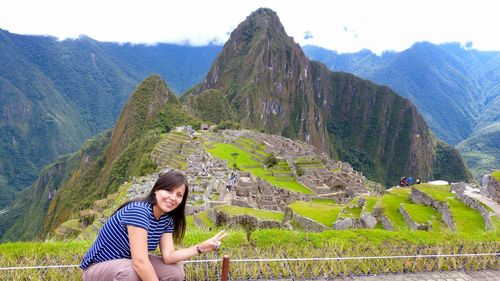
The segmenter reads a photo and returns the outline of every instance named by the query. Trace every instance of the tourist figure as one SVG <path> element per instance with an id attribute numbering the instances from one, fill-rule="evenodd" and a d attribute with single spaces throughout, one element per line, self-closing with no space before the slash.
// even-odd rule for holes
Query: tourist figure
<path id="1" fill-rule="evenodd" d="M 413 177 L 408 177 L 407 180 L 407 185 L 410 186 L 413 184 Z"/>
<path id="2" fill-rule="evenodd" d="M 120 206 L 99 231 L 97 238 L 84 257 L 80 266 L 83 270 L 83 280 L 184 280 L 184 271 L 182 266 L 178 263 L 199 254 L 219 249 L 220 241 L 228 234 L 222 231 L 209 239 L 189 248 L 175 250 L 174 241 L 178 246 L 184 237 L 186 225 L 185 213 L 185 207 L 188 195 L 188 185 L 186 179 L 180 172 L 170 171 L 160 175 L 149 194 L 145 198 L 129 201 Z M 156 249 L 159 244 L 161 256 L 151 255 L 147 253 Z"/>
<path id="3" fill-rule="evenodd" d="M 403 176 L 404 177 L 401 177 L 399 185 L 400 187 L 407 186 L 408 186 L 408 182 L 407 178 Z"/>

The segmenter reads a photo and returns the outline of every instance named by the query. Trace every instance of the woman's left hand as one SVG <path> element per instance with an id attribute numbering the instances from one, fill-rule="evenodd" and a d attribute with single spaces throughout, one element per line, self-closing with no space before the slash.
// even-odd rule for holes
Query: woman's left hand
<path id="1" fill-rule="evenodd" d="M 227 236 L 229 234 L 224 230 L 222 230 L 210 239 L 206 240 L 198 245 L 198 249 L 202 252 L 207 252 L 211 251 L 216 250 L 220 247 L 221 240 Z"/>

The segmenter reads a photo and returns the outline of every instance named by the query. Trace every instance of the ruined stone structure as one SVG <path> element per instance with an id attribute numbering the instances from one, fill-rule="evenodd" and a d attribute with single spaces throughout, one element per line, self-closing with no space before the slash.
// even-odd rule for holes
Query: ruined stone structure
<path id="1" fill-rule="evenodd" d="M 303 230 L 308 231 L 316 232 L 320 232 L 327 229 L 327 226 L 324 225 L 306 217 L 304 217 L 294 212 L 293 211 L 292 209 L 287 207 L 285 210 L 285 216 L 284 220 L 285 224 L 287 223 L 291 223 L 292 221 L 298 224 Z"/>
<path id="2" fill-rule="evenodd" d="M 479 212 L 483 218 L 485 222 L 486 229 L 490 230 L 493 227 L 491 219 L 492 213 L 488 210 L 489 209 L 478 200 L 474 198 L 469 196 L 465 193 L 466 183 L 461 182 L 459 183 L 452 183 L 451 186 L 452 191 L 455 192 L 455 197 L 465 204 Z"/>
<path id="3" fill-rule="evenodd" d="M 418 223 L 412 219 L 412 218 L 405 208 L 405 205 L 402 203 L 399 208 L 400 213 L 402 214 L 405 221 L 408 226 L 413 230 L 423 230 L 427 231 L 431 230 L 432 226 L 433 225 L 429 222 L 425 223 Z"/>
<path id="4" fill-rule="evenodd" d="M 487 197 L 499 203 L 500 203 L 500 182 L 499 182 L 494 178 L 490 175 L 485 175 L 482 180 L 481 187 L 480 189 L 482 194 Z"/>
<path id="5" fill-rule="evenodd" d="M 367 206 L 365 198 L 360 197 L 355 205 L 346 206 L 349 208 L 361 207 L 360 217 L 350 217 L 352 216 L 345 217 L 342 212 L 338 215 L 337 220 L 333 223 L 333 228 L 337 230 L 352 229 L 366 228 L 371 229 L 375 228 L 377 223 L 377 219 L 374 215 L 372 210 L 372 213 L 366 211 L 366 206 Z"/>
<path id="6" fill-rule="evenodd" d="M 241 226 L 247 230 L 251 230 L 259 228 L 286 228 L 285 223 L 271 220 L 266 220 L 260 219 L 256 217 L 244 214 L 240 215 L 229 215 L 226 213 L 216 209 L 209 209 L 207 215 L 207 217 L 217 226 Z"/>
<path id="7" fill-rule="evenodd" d="M 422 204 L 431 207 L 435 208 L 441 215 L 443 221 L 449 229 L 454 231 L 456 229 L 454 220 L 451 212 L 447 202 L 438 201 L 434 199 L 425 193 L 417 189 L 412 187 L 411 190 L 410 197 L 413 202 L 417 204 Z"/>

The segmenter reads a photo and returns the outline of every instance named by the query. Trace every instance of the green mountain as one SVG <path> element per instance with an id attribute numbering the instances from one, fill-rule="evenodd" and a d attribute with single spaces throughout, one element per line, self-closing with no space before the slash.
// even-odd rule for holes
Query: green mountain
<path id="1" fill-rule="evenodd" d="M 480 129 L 475 132 L 465 140 L 456 146 L 467 162 L 475 176 L 479 179 L 480 176 L 489 174 L 491 170 L 500 167 L 500 122 L 497 122 L 486 127 Z"/>
<path id="2" fill-rule="evenodd" d="M 201 118 L 217 122 L 221 120 L 235 119 L 245 127 L 261 129 L 266 132 L 304 140 L 336 158 L 351 163 L 355 169 L 360 170 L 371 179 L 390 185 L 396 184 L 402 175 L 417 175 L 422 178 L 429 179 L 434 177 L 434 167 L 447 167 L 439 159 L 455 159 L 461 168 L 451 173 L 442 171 L 438 173 L 448 180 L 467 180 L 466 168 L 459 154 L 453 148 L 438 149 L 447 145 L 438 143 L 413 105 L 390 89 L 346 73 L 333 73 L 321 64 L 307 59 L 299 46 L 285 32 L 276 14 L 268 9 L 260 9 L 251 15 L 234 30 L 203 82 L 185 96 L 191 111 Z M 438 150 L 449 154 L 445 157 L 435 157 Z M 221 107 L 199 101 L 216 101 Z M 215 113 L 206 109 L 214 108 Z"/>
<path id="3" fill-rule="evenodd" d="M 387 52 L 378 56 L 366 50 L 350 54 L 341 54 L 313 46 L 305 46 L 304 51 L 310 58 L 320 60 L 332 70 L 349 72 L 378 83 L 387 85 L 403 96 L 408 98 L 417 107 L 432 130 L 438 137 L 451 144 L 456 145 L 461 142 L 460 150 L 475 150 L 489 158 L 500 159 L 496 147 L 482 147 L 466 148 L 469 137 L 476 138 L 476 132 L 496 123 L 500 120 L 500 52 L 487 52 L 467 49 L 455 43 L 436 45 L 427 42 L 417 43 L 407 50 L 400 52 Z M 480 172 L 485 167 L 476 167 L 477 160 L 464 155 L 466 162 L 472 169 L 477 179 L 481 176 Z"/>
<path id="4" fill-rule="evenodd" d="M 146 79 L 139 84 L 122 111 L 114 129 L 89 141 L 77 152 L 69 156 L 59 159 L 56 164 L 52 164 L 41 173 L 35 183 L 17 196 L 5 218 L 0 215 L 0 234 L 3 240 L 34 239 L 52 231 L 64 221 L 68 220 L 78 210 L 88 208 L 97 199 L 114 192 L 119 185 L 135 176 L 141 176 L 155 171 L 157 165 L 152 162 L 150 154 L 155 144 L 159 141 L 161 134 L 170 130 L 169 128 L 183 124 L 195 123 L 195 119 L 181 109 L 178 99 L 159 76 L 155 75 Z"/>
<path id="5" fill-rule="evenodd" d="M 74 40 L 59 41 L 52 37 L 15 35 L 0 29 L 0 110 L 2 115 L 0 125 L 0 209 L 12 201 L 16 192 L 28 186 L 33 182 L 43 166 L 53 161 L 59 156 L 75 151 L 87 139 L 113 126 L 124 104 L 139 81 L 155 73 L 168 77 L 168 81 L 176 91 L 182 92 L 202 80 L 214 58 L 220 50 L 219 46 L 192 47 L 161 44 L 151 46 L 97 42 L 87 37 Z"/>

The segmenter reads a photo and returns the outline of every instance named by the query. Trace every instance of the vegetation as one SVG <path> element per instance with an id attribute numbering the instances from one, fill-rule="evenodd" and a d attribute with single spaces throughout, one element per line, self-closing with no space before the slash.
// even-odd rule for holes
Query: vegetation
<path id="1" fill-rule="evenodd" d="M 280 95 L 275 95 L 276 84 L 262 70 L 270 69 L 269 61 L 289 67 L 288 62 L 309 63 L 286 34 L 274 13 L 267 9 L 260 9 L 240 26 L 242 45 L 234 46 L 228 56 L 217 60 L 208 77 L 217 77 L 216 82 L 207 80 L 190 91 L 181 104 L 158 76 L 148 78 L 138 86 L 122 113 L 111 137 L 102 141 L 93 155 L 87 148 L 49 168 L 39 182 L 48 181 L 23 193 L 13 214 L 22 225 L 14 225 L 11 235 L 28 226 L 23 219 L 32 214 L 43 216 L 46 210 L 49 215 L 41 225 L 33 225 L 33 234 L 48 233 L 58 225 L 77 228 L 76 211 L 89 206 L 96 199 L 118 191 L 117 197 L 123 200 L 127 185 L 122 183 L 138 176 L 156 171 L 157 167 L 150 157 L 157 144 L 169 137 L 182 141 L 179 135 L 166 133 L 175 126 L 190 124 L 196 127 L 204 120 L 229 126 L 240 122 L 244 126 L 267 132 L 280 133 L 293 138 L 304 137 L 305 125 L 323 122 L 327 132 L 312 132 L 312 140 L 331 140 L 332 155 L 347 161 L 370 177 L 384 183 L 390 183 L 412 167 L 418 172 L 443 179 L 468 179 L 467 169 L 456 151 L 443 143 L 438 143 L 437 151 L 432 151 L 433 137 L 415 108 L 388 88 L 379 86 L 346 73 L 327 73 L 323 65 L 313 62 L 307 65 L 311 78 L 298 87 L 291 82 Z M 485 231 L 484 222 L 479 214 L 454 198 L 448 187 L 419 185 L 420 190 L 449 205 L 459 231 L 444 231 L 439 215 L 434 209 L 412 203 L 409 198 L 410 188 L 397 188 L 380 197 L 366 197 L 366 213 L 379 206 L 397 231 L 367 230 L 327 231 L 316 233 L 278 229 L 232 229 L 220 252 L 233 258 L 282 257 L 324 257 L 326 253 L 334 257 L 441 254 L 446 253 L 499 253 L 500 230 Z M 259 279 L 288 278 L 292 275 L 307 278 L 388 272 L 405 272 L 438 270 L 498 268 L 498 256 L 483 256 L 472 259 L 464 257 L 335 261 L 304 261 L 284 264 L 277 262 L 236 264 L 231 268 L 232 279 Z M 246 171 L 274 185 L 291 191 L 312 194 L 310 190 L 294 180 L 287 163 L 266 152 L 263 145 L 247 138 L 238 138 L 234 144 L 206 143 L 207 150 L 215 157 L 225 160 L 235 168 Z M 77 264 L 91 243 L 88 234 L 83 240 L 39 243 L 8 243 L 0 246 L 0 265 Z M 357 197 L 344 206 L 330 201 L 294 202 L 289 206 L 296 212 L 331 227 L 337 216 L 358 218 L 363 210 Z M 218 228 L 204 212 L 188 218 L 189 229 L 183 246 L 193 245 L 213 235 Z M 48 279 L 80 278 L 78 269 L 69 269 L 65 272 L 50 269 L 41 271 L 33 270 L 0 272 L 0 279 L 28 279 L 32 276 Z M 231 216 L 243 214 L 281 222 L 284 218 L 284 213 L 223 205 L 214 208 Z M 217 267 L 187 264 L 187 280 L 218 280 Z M 325 89 L 314 93 L 330 102 L 322 120 L 303 120 L 303 116 L 312 116 L 318 105 L 315 100 L 308 100 L 310 90 Z M 421 223 L 432 222 L 433 232 L 410 231 L 398 208 L 403 205 L 414 220 Z M 300 175 L 307 168 L 325 168 L 316 157 L 297 158 L 294 163 Z M 81 93 L 62 90 L 68 94 L 74 94 L 76 103 L 91 111 L 93 106 L 100 106 Z M 26 205 L 22 198 L 52 198 L 24 212 Z M 276 103 L 266 105 L 266 112 L 258 111 L 269 93 L 276 97 Z M 274 80 L 298 73 L 273 71 Z M 278 96 L 291 101 L 288 113 L 282 108 Z M 325 84 L 307 85 L 320 76 Z M 67 243 L 53 250 L 50 243 Z M 89 79 L 105 86 L 109 81 Z M 93 77 L 93 73 L 83 70 L 81 74 Z M 248 51 L 261 57 L 246 57 Z M 97 228 L 102 221 L 97 220 L 91 229 Z M 215 258 L 219 253 L 198 258 Z M 211 84 L 221 85 L 216 89 L 211 89 Z M 83 115 L 93 122 L 91 114 Z M 90 89 L 80 84 L 81 91 Z M 273 59 L 264 56 L 278 54 Z M 200 229 L 194 226 L 201 221 Z"/>
<path id="2" fill-rule="evenodd" d="M 216 207 L 215 208 L 215 209 L 221 211 L 230 215 L 241 215 L 245 214 L 253 216 L 261 219 L 277 221 L 282 221 L 284 217 L 284 214 L 280 212 L 276 212 L 257 209 L 250 208 L 246 208 L 230 205 L 221 205 Z"/>
<path id="3" fill-rule="evenodd" d="M 438 142 L 436 150 L 436 162 L 433 169 L 433 178 L 436 179 L 443 180 L 451 182 L 458 181 L 463 181 L 468 182 L 474 179 L 468 170 L 465 164 L 462 160 L 461 156 L 457 150 L 442 142 Z"/>
<path id="4" fill-rule="evenodd" d="M 229 255 L 230 259 L 289 258 L 346 257 L 375 256 L 413 255 L 476 253 L 496 253 L 500 247 L 497 236 L 489 236 L 477 237 L 472 240 L 468 237 L 456 233 L 398 232 L 378 230 L 325 231 L 321 233 L 302 232 L 286 230 L 270 229 L 266 230 L 256 230 L 249 235 L 240 230 L 231 230 L 229 235 L 223 242 L 219 251 L 201 256 L 193 259 L 209 259 L 220 258 L 224 255 Z M 345 276 L 393 272 L 413 272 L 461 269 L 475 270 L 497 268 L 497 259 L 493 256 L 480 257 L 422 258 L 344 261 L 307 261 L 299 262 L 291 261 L 286 264 L 278 262 L 232 262 L 230 266 L 230 279 L 289 278 L 295 275 L 307 278 Z M 0 244 L 0 266 L 5 267 L 13 266 L 66 265 L 78 265 L 92 242 L 87 240 L 76 240 L 65 242 L 54 241 L 23 243 L 19 242 Z M 56 268 L 48 269 L 9 270 L 0 272 L 0 279 L 18 280 L 35 278 L 57 280 L 81 280 L 81 270 L 77 268 Z M 186 280 L 215 280 L 220 273 L 220 262 L 211 265 L 192 263 L 185 265 Z M 212 236 L 217 230 L 210 231 L 189 229 L 182 247 L 192 246 Z"/>
<path id="5" fill-rule="evenodd" d="M 336 220 L 341 210 L 342 206 L 337 204 L 333 201 L 321 200 L 315 200 L 311 202 L 296 201 L 288 206 L 293 210 L 293 211 L 302 216 L 310 218 L 326 226 L 331 228 Z"/>
<path id="6" fill-rule="evenodd" d="M 430 224 L 432 231 L 443 231 L 445 227 L 443 222 L 442 222 L 440 213 L 434 208 L 420 205 L 412 204 L 405 204 L 404 206 L 406 211 L 407 211 L 413 221 L 420 224 Z"/>
<path id="7" fill-rule="evenodd" d="M 271 168 L 277 164 L 279 162 L 274 154 L 270 154 L 264 159 L 263 163 L 267 168 Z"/>
<path id="8" fill-rule="evenodd" d="M 409 229 L 402 215 L 398 210 L 401 203 L 404 203 L 405 205 L 412 204 L 409 198 L 410 188 L 396 188 L 391 190 L 381 198 L 380 205 L 383 209 L 384 213 L 389 219 L 396 230 L 407 230 Z"/>
<path id="9" fill-rule="evenodd" d="M 496 168 L 500 167 L 500 122 L 498 122 L 476 131 L 465 140 L 461 142 L 456 146 L 457 148 L 463 156 L 476 181 L 480 182 L 483 176 L 490 173 L 492 168 Z"/>
<path id="10" fill-rule="evenodd" d="M 59 41 L 55 37 L 18 35 L 0 29 L 2 50 L 0 54 L 0 72 L 4 82 L 0 86 L 0 103 L 8 114 L 3 116 L 0 125 L 0 205 L 1 210 L 15 199 L 15 194 L 33 184 L 45 165 L 52 163 L 59 157 L 76 151 L 87 140 L 114 126 L 123 106 L 139 82 L 155 72 L 168 81 L 170 87 L 177 93 L 181 93 L 202 80 L 221 48 L 215 45 L 197 47 L 183 46 L 171 44 L 156 44 L 152 46 L 137 44 L 121 44 L 106 42 L 99 42 L 86 37 L 70 40 Z"/>
<path id="11" fill-rule="evenodd" d="M 498 182 L 500 182 L 500 170 L 497 170 L 493 172 L 492 171 L 491 176 Z"/>
<path id="12" fill-rule="evenodd" d="M 451 193 L 450 186 L 446 185 L 437 185 L 420 184 L 417 188 L 422 191 L 428 194 L 435 199 L 439 201 L 448 203 L 454 219 L 456 225 L 457 231 L 462 232 L 470 233 L 479 232 L 484 232 L 485 228 L 485 223 L 481 216 L 479 212 L 475 210 L 470 208 L 455 197 L 453 193 Z"/>
<path id="13" fill-rule="evenodd" d="M 260 178 L 276 186 L 296 192 L 299 192 L 307 194 L 311 194 L 311 191 L 302 185 L 295 181 L 281 181 L 277 178 L 261 167 L 259 162 L 255 160 L 250 153 L 232 144 L 216 143 L 212 143 L 207 146 L 207 151 L 212 154 L 212 156 L 228 161 L 228 163 L 235 163 L 240 170 L 251 172 L 255 176 Z M 237 153 L 238 157 L 234 160 L 233 153 Z"/>

